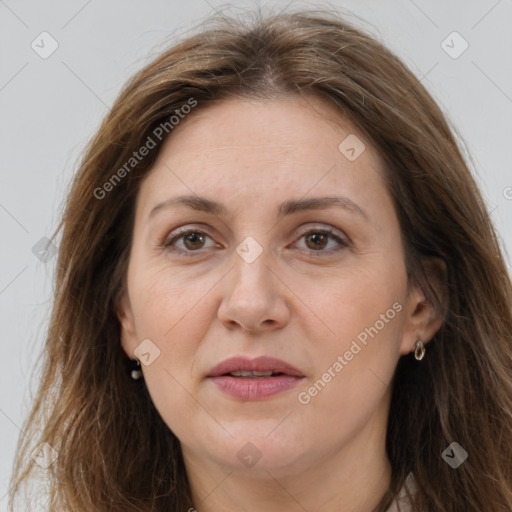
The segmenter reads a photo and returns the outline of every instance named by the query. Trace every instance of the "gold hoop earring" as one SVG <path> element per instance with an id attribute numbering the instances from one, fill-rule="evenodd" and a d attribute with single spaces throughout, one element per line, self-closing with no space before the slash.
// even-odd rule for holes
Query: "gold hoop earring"
<path id="1" fill-rule="evenodd" d="M 415 359 L 419 361 L 422 360 L 425 354 L 425 347 L 423 343 L 419 337 L 418 336 L 418 340 L 416 342 L 414 354 Z"/>

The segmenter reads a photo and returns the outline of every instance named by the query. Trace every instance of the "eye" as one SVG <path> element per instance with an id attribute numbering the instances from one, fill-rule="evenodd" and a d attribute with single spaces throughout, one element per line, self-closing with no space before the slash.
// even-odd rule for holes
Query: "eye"
<path id="1" fill-rule="evenodd" d="M 332 253 L 349 246 L 344 239 L 337 235 L 330 229 L 311 229 L 299 236 L 299 240 L 305 238 L 306 246 L 304 250 L 313 256 L 319 256 Z M 161 245 L 171 251 L 177 252 L 189 256 L 195 256 L 195 253 L 199 253 L 201 249 L 206 248 L 204 246 L 206 239 L 212 240 L 211 237 L 204 232 L 196 229 L 190 229 L 177 233 L 164 241 Z M 334 240 L 339 246 L 328 250 L 324 250 L 328 245 L 329 239 Z M 183 241 L 183 247 L 179 247 L 177 242 Z"/>
<path id="2" fill-rule="evenodd" d="M 310 255 L 316 256 L 320 256 L 324 254 L 330 254 L 348 246 L 347 242 L 339 236 L 334 233 L 332 229 L 312 229 L 302 234 L 298 240 L 305 239 L 306 246 L 305 250 L 309 252 Z M 337 242 L 338 247 L 327 251 L 323 250 L 328 244 L 329 239 L 333 240 Z"/>
<path id="3" fill-rule="evenodd" d="M 189 229 L 174 236 L 164 241 L 163 246 L 171 250 L 179 252 L 186 255 L 194 255 L 190 253 L 196 252 L 202 248 L 202 244 L 204 244 L 206 238 L 212 238 L 205 233 L 199 230 Z M 176 247 L 174 243 L 181 240 L 182 238 L 185 245 L 185 248 Z"/>

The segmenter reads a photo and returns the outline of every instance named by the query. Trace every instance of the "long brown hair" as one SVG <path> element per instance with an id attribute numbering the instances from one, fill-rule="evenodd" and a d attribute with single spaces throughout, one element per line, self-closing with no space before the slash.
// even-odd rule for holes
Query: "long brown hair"
<path id="1" fill-rule="evenodd" d="M 410 280 L 419 283 L 435 307 L 443 308 L 424 263 L 429 255 L 444 259 L 447 269 L 447 303 L 444 323 L 428 345 L 428 356 L 419 365 L 411 355 L 401 356 L 394 378 L 386 447 L 392 467 L 391 486 L 375 511 L 386 511 L 411 471 L 417 482 L 414 511 L 467 512 L 512 511 L 512 286 L 489 213 L 443 113 L 413 73 L 383 45 L 332 11 L 310 10 L 244 18 L 213 17 L 198 31 L 164 52 L 129 80 L 85 151 L 56 234 L 61 232 L 52 315 L 44 349 L 40 387 L 19 442 L 9 505 L 13 506 L 25 485 L 40 469 L 47 485 L 45 493 L 51 511 L 184 511 L 193 505 L 178 440 L 156 412 L 144 383 L 130 379 L 128 358 L 121 349 L 116 304 L 124 286 L 133 224 L 135 198 L 141 181 L 151 167 L 165 138 L 173 135 L 169 117 L 195 101 L 195 110 L 222 99 L 240 96 L 269 99 L 282 95 L 311 93 L 328 100 L 337 111 L 359 127 L 373 143 L 386 163 L 388 183 L 404 236 L 406 266 Z M 42 472 L 30 452 L 41 441 L 54 448 L 59 457 Z M 454 441 L 467 451 L 468 459 L 455 470 L 440 455 Z M 148 144 L 148 136 L 156 144 L 143 159 L 132 162 L 133 152 Z M 160 139 L 154 135 L 165 122 L 168 129 Z"/>

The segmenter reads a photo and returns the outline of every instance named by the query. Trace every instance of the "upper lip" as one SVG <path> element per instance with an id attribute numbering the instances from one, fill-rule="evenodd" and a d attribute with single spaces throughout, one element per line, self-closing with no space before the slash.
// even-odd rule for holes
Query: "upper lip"
<path id="1" fill-rule="evenodd" d="M 274 358 L 265 356 L 261 356 L 254 359 L 250 359 L 245 357 L 236 357 L 230 358 L 213 367 L 209 372 L 208 377 L 216 377 L 236 371 L 271 371 L 297 377 L 304 377 L 304 374 L 299 370 L 293 366 L 281 360 Z"/>

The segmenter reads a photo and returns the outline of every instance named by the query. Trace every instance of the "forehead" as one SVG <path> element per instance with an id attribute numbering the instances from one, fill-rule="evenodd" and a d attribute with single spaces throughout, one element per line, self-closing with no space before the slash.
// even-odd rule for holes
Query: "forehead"
<path id="1" fill-rule="evenodd" d="M 352 196 L 355 200 L 385 192 L 382 177 L 384 173 L 383 163 L 376 149 L 357 127 L 345 119 L 326 101 L 316 97 L 302 97 L 295 95 L 274 100 L 234 99 L 220 101 L 203 108 L 199 106 L 175 128 L 163 145 L 154 166 L 145 179 L 140 190 L 141 203 L 163 201 L 172 193 L 210 195 L 220 195 L 225 199 L 235 201 L 233 193 L 248 206 L 247 201 L 267 200 L 272 194 L 299 196 L 332 193 L 336 190 Z"/>
<path id="2" fill-rule="evenodd" d="M 378 155 L 367 139 L 355 125 L 345 118 L 327 101 L 315 96 L 306 96 L 292 95 L 273 100 L 238 98 L 219 101 L 202 108 L 197 108 L 177 126 L 164 144 L 162 153 L 171 153 L 176 157 L 184 156 L 188 153 L 202 154 L 216 152 L 216 158 L 225 158 L 230 159 L 234 156 L 241 158 L 246 154 L 249 158 L 259 155 L 254 164 L 261 159 L 289 156 L 298 160 L 312 161 L 320 154 L 338 156 L 339 145 L 346 136 L 351 135 L 364 143 L 376 164 L 378 159 Z M 315 155 L 310 152 L 313 148 Z"/>

